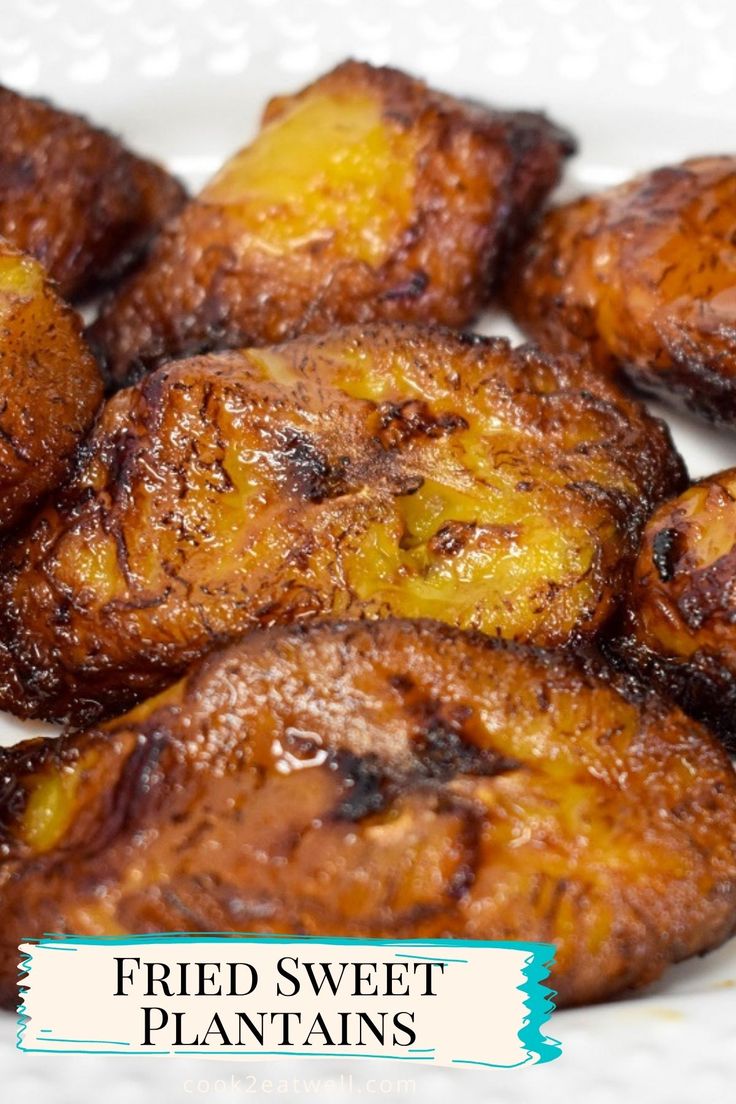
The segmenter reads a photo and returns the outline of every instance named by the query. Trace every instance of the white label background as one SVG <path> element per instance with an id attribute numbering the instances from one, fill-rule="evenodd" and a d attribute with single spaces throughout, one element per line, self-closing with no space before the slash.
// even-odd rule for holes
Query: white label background
<path id="1" fill-rule="evenodd" d="M 536 980 L 552 952 L 543 945 L 397 942 L 266 939 L 255 938 L 140 940 L 89 943 L 69 938 L 22 945 L 21 952 L 30 957 L 18 1045 L 24 1051 L 186 1055 L 194 1053 L 253 1060 L 277 1055 L 375 1057 L 446 1065 L 511 1067 L 557 1056 L 553 1047 L 536 1054 L 518 1034 L 530 1020 L 540 1029 L 549 1007 L 544 983 Z M 134 970 L 133 982 L 125 982 L 125 996 L 115 996 L 118 972 L 116 958 L 123 957 L 170 965 L 172 990 L 176 991 L 180 963 L 251 963 L 258 973 L 258 985 L 250 996 L 211 995 L 167 996 L 158 985 L 153 995 L 146 995 L 146 972 L 126 961 L 124 973 Z M 354 971 L 349 966 L 335 996 L 325 983 L 317 996 L 302 963 L 330 963 L 337 979 L 341 963 L 377 962 L 378 996 L 354 996 Z M 319 1013 L 336 1040 L 339 1036 L 341 1012 L 351 1013 L 350 1047 L 329 1046 L 318 1031 L 305 1046 L 310 1027 Z M 406 983 L 394 986 L 398 990 L 409 989 L 409 995 L 384 996 L 385 970 L 380 963 L 407 963 Z M 358 1012 L 368 1013 L 380 1025 L 380 1012 L 386 1012 L 384 1045 L 364 1028 L 362 1046 L 356 1045 Z M 164 1009 L 169 1015 L 169 1024 L 151 1034 L 152 1046 L 144 1046 L 144 1006 Z M 300 992 L 294 996 L 277 995 L 277 983 L 289 994 L 294 988 L 276 970 L 282 958 L 298 958 L 300 965 L 286 964 L 301 980 Z M 414 1013 L 415 1040 L 406 1047 L 407 1034 L 399 1030 L 394 1044 L 392 1016 L 401 1010 Z M 259 1012 L 266 1012 L 263 1046 L 245 1026 L 238 1042 L 238 1011 L 246 1012 L 260 1027 Z M 291 1023 L 291 1046 L 282 1046 L 281 1018 L 271 1025 L 270 1013 L 300 1012 L 301 1023 Z M 210 1034 L 207 1045 L 192 1045 L 197 1035 L 201 1041 L 217 1012 L 233 1044 L 227 1047 L 217 1033 Z M 434 996 L 425 995 L 428 961 L 445 963 L 444 971 L 432 969 Z M 183 1012 L 181 1046 L 175 1046 L 175 1012 Z M 196 966 L 190 967 L 190 991 L 196 990 Z M 533 980 L 525 972 L 533 958 L 536 964 Z M 226 984 L 228 972 L 222 968 L 220 978 Z"/>

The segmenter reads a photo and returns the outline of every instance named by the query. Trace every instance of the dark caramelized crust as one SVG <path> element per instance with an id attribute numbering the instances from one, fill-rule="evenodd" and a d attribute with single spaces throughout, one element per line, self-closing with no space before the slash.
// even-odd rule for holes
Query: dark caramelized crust
<path id="1" fill-rule="evenodd" d="M 736 928 L 736 777 L 722 749 L 694 722 L 650 694 L 638 694 L 566 656 L 506 645 L 429 622 L 378 621 L 320 625 L 255 633 L 209 660 L 164 694 L 101 728 L 63 738 L 31 741 L 0 753 L 0 1000 L 14 1001 L 19 941 L 50 931 L 100 935 L 168 931 L 242 931 L 403 938 L 451 937 L 555 942 L 558 952 L 550 981 L 562 1005 L 601 1000 L 655 979 L 669 963 L 705 951 L 727 938 Z"/>
<path id="2" fill-rule="evenodd" d="M 612 652 L 676 699 L 686 711 L 708 723 L 736 752 L 736 468 L 697 482 L 681 496 L 661 506 L 646 527 L 625 612 L 621 636 L 611 643 Z"/>
<path id="3" fill-rule="evenodd" d="M 91 334 L 114 383 L 121 385 L 165 359 L 214 349 L 281 342 L 304 332 L 324 332 L 336 324 L 382 320 L 437 322 L 458 327 L 471 321 L 488 297 L 501 253 L 534 215 L 559 176 L 562 160 L 572 149 L 572 139 L 539 115 L 495 111 L 438 93 L 400 72 L 348 61 L 297 94 L 272 100 L 265 110 L 262 130 L 252 145 L 236 154 L 196 199 L 164 229 L 144 267 L 111 296 Z"/>
<path id="4" fill-rule="evenodd" d="M 133 155 L 114 136 L 91 125 L 85 118 L 57 109 L 44 100 L 28 98 L 0 86 L 0 233 L 16 246 L 41 261 L 66 298 L 76 298 L 99 287 L 121 273 L 140 252 L 165 220 L 181 207 L 186 195 L 180 185 L 159 166 Z"/>
<path id="5" fill-rule="evenodd" d="M 120 709 L 178 676 L 192 660 L 256 624 L 264 626 L 323 614 L 429 616 L 504 637 L 557 645 L 592 636 L 611 613 L 637 547 L 642 524 L 656 502 L 682 485 L 682 468 L 662 424 L 573 359 L 546 359 L 530 349 L 512 350 L 506 340 L 469 339 L 444 331 L 396 325 L 345 329 L 323 338 L 304 338 L 280 347 L 226 353 L 171 363 L 110 400 L 87 443 L 75 477 L 28 529 L 0 551 L 0 706 L 19 713 L 77 720 Z"/>
<path id="6" fill-rule="evenodd" d="M 692 159 L 679 166 L 657 170 L 601 194 L 576 201 L 548 213 L 508 280 L 507 299 L 516 321 L 547 349 L 589 351 L 598 367 L 607 372 L 619 367 L 639 387 L 675 400 L 715 422 L 727 424 L 736 421 L 736 250 L 736 156 Z"/>
<path id="7" fill-rule="evenodd" d="M 0 239 L 0 532 L 16 524 L 38 497 L 57 486 L 67 474 L 74 449 L 91 423 L 102 396 L 102 382 L 98 367 L 82 336 L 80 319 L 57 295 L 40 264 L 29 256 L 23 255 Z"/>

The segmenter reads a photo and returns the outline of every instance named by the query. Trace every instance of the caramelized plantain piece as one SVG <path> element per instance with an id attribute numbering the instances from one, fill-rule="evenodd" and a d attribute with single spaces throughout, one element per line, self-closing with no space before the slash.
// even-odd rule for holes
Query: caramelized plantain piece
<path id="1" fill-rule="evenodd" d="M 445 937 L 553 941 L 558 949 L 551 980 L 562 1005 L 600 1000 L 657 978 L 670 962 L 707 951 L 736 929 L 736 778 L 722 747 L 675 707 L 583 667 L 572 656 L 506 644 L 430 622 L 389 621 L 317 624 L 258 632 L 207 660 L 175 686 L 121 718 L 81 734 L 31 741 L 0 752 L 0 999 L 14 1000 L 19 941 L 50 931 L 100 935 L 175 930 L 244 931 L 402 938 Z"/>
<path id="2" fill-rule="evenodd" d="M 0 235 L 41 261 L 67 299 L 89 293 L 118 275 L 140 254 L 153 234 L 186 201 L 182 187 L 158 165 L 133 155 L 114 136 L 91 125 L 85 118 L 60 110 L 43 100 L 28 98 L 0 86 L 0 131 L 3 137 L 0 152 Z"/>
<path id="3" fill-rule="evenodd" d="M 60 300 L 38 261 L 21 254 L 0 238 L 0 532 L 17 523 L 35 499 L 59 484 L 68 472 L 72 454 L 89 425 L 102 398 L 102 382 L 96 362 L 83 339 L 79 317 Z"/>
<path id="4" fill-rule="evenodd" d="M 273 99 L 265 110 L 262 128 L 252 145 L 237 153 L 159 237 L 145 266 L 111 296 L 91 334 L 114 383 L 128 382 L 167 358 L 215 349 L 280 342 L 304 332 L 324 332 L 336 324 L 377 320 L 427 321 L 459 326 L 470 322 L 487 299 L 500 255 L 534 214 L 559 176 L 562 160 L 573 149 L 571 138 L 537 114 L 499 112 L 440 94 L 401 72 L 348 61 L 297 94 Z"/>
<path id="5" fill-rule="evenodd" d="M 736 422 L 736 348 L 733 337 L 736 320 L 736 254 L 733 243 L 736 226 L 736 156 L 692 159 L 676 167 L 659 169 L 596 196 L 583 198 L 548 213 L 508 281 L 507 300 L 516 321 L 546 349 L 590 352 L 596 364 L 604 373 L 621 368 L 635 385 L 686 406 L 713 421 L 724 424 Z"/>
<path id="6" fill-rule="evenodd" d="M 662 505 L 646 526 L 619 637 L 612 642 L 610 651 L 676 699 L 689 714 L 708 723 L 736 753 L 736 468 L 699 481 L 679 497 Z"/>
<path id="7" fill-rule="evenodd" d="M 494 340 L 394 324 L 344 330 L 271 348 L 225 353 L 171 363 L 111 399 L 87 442 L 75 477 L 27 530 L 0 550 L 0 708 L 49 718 L 83 720 L 118 710 L 171 681 L 195 658 L 248 629 L 323 614 L 358 616 L 429 616 L 496 635 L 554 645 L 592 636 L 609 615 L 637 549 L 642 525 L 656 502 L 682 485 L 682 468 L 663 425 L 573 359 L 555 360 Z"/>

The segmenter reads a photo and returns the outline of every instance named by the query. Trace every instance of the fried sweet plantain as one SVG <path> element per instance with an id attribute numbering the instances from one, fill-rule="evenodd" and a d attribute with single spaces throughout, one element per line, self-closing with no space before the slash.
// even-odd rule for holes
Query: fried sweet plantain
<path id="1" fill-rule="evenodd" d="M 102 397 L 102 382 L 97 364 L 83 339 L 79 317 L 59 299 L 39 262 L 22 254 L 0 239 L 0 531 L 15 525 L 38 497 L 58 485 L 67 474 L 72 455 L 82 434 L 88 429 Z"/>
<path id="2" fill-rule="evenodd" d="M 185 202 L 185 194 L 178 182 L 156 164 L 133 155 L 114 136 L 91 125 L 85 118 L 60 110 L 43 100 L 25 97 L 0 86 L 0 233 L 17 247 L 40 260 L 68 299 L 87 294 L 121 273 L 138 256 L 154 233 Z"/>
<path id="3" fill-rule="evenodd" d="M 638 545 L 641 527 L 656 501 L 682 485 L 682 468 L 663 425 L 579 363 L 542 357 L 530 349 L 512 350 L 506 340 L 464 338 L 449 331 L 393 324 L 351 328 L 278 346 L 172 362 L 110 400 L 85 446 L 75 477 L 28 529 L 0 550 L 0 707 L 47 718 L 85 720 L 119 709 L 171 682 L 195 658 L 248 629 L 322 614 L 428 616 L 506 637 L 554 645 L 592 636 L 611 612 Z"/>
<path id="4" fill-rule="evenodd" d="M 736 254 L 733 243 L 736 232 L 736 156 L 692 159 L 676 167 L 658 169 L 599 195 L 583 198 L 548 213 L 509 279 L 506 298 L 517 322 L 547 349 L 589 351 L 602 372 L 620 369 L 639 387 L 677 402 L 722 425 L 736 421 Z"/>
<path id="5" fill-rule="evenodd" d="M 35 740 L 0 752 L 0 998 L 9 1003 L 15 995 L 19 941 L 50 931 L 100 935 L 175 930 L 276 932 L 402 938 L 444 937 L 553 941 L 558 949 L 551 980 L 562 1005 L 600 1000 L 655 979 L 669 963 L 708 950 L 736 929 L 736 778 L 722 747 L 674 706 L 582 667 L 572 656 L 506 644 L 430 622 L 389 621 L 316 624 L 258 632 L 213 657 L 157 698 L 103 727 L 61 738 Z"/>
<path id="6" fill-rule="evenodd" d="M 620 638 L 613 641 L 611 651 L 676 699 L 688 713 L 708 723 L 736 753 L 736 468 L 699 481 L 679 497 L 662 505 L 645 528 L 642 547 L 635 569 Z"/>
<path id="7" fill-rule="evenodd" d="M 537 114 L 498 112 L 441 94 L 400 72 L 348 61 L 295 95 L 273 99 L 265 110 L 262 129 L 252 145 L 237 153 L 159 237 L 145 266 L 111 296 L 91 334 L 114 383 L 128 382 L 164 359 L 213 349 L 280 342 L 304 332 L 325 332 L 336 324 L 377 320 L 427 321 L 459 326 L 470 322 L 486 300 L 500 254 L 535 213 L 558 178 L 563 158 L 573 149 L 571 138 Z"/>

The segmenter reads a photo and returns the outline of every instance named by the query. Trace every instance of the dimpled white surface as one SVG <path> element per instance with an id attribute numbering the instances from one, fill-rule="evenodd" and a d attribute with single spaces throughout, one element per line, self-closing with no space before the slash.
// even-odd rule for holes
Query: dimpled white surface
<path id="1" fill-rule="evenodd" d="M 156 155 L 196 187 L 228 153 L 249 139 L 266 96 L 297 87 L 347 55 L 402 66 L 448 90 L 501 104 L 545 109 L 579 136 L 582 150 L 567 172 L 563 194 L 604 186 L 640 169 L 704 152 L 733 152 L 736 145 L 736 5 L 727 0 L 413 0 L 4 0 L 0 7 L 0 80 L 22 91 L 46 95 L 120 132 L 141 151 Z M 320 1061 L 244 1064 L 215 1060 L 29 1056 L 15 1051 L 12 1018 L 0 1016 L 0 1099 L 38 1104 L 127 1104 L 137 1100 L 169 1104 L 200 1098 L 222 1100 L 346 1101 L 360 1095 L 435 1104 L 454 1098 L 470 1104 L 585 1101 L 589 1104 L 708 1104 L 732 1099 L 736 1059 L 736 941 L 704 959 L 680 966 L 644 995 L 610 1005 L 555 1014 L 549 1028 L 562 1044 L 563 1057 L 551 1065 L 483 1074 L 413 1067 L 408 1076 L 415 1088 L 398 1085 L 394 1067 L 389 1063 Z M 667 412 L 677 442 L 695 476 L 736 464 L 736 439 Z M 44 730 L 0 715 L 0 743 Z M 488 332 L 513 332 L 502 318 L 487 317 L 480 328 Z M 353 1092 L 329 1081 L 352 1073 Z M 283 1087 L 295 1077 L 323 1083 L 315 1093 L 300 1081 Z"/>

